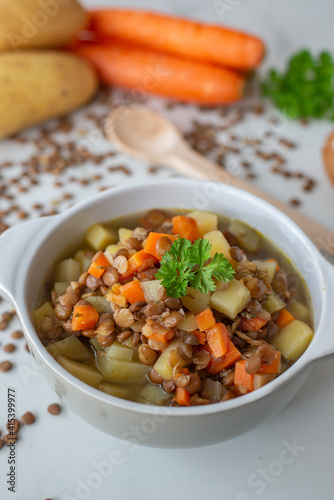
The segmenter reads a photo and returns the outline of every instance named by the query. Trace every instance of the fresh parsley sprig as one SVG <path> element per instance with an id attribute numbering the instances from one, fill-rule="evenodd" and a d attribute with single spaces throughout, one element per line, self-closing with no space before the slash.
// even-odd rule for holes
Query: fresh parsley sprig
<path id="1" fill-rule="evenodd" d="M 179 298 L 185 296 L 187 291 L 187 287 L 191 286 L 204 293 L 215 290 L 215 286 L 213 278 L 227 282 L 231 280 L 235 272 L 232 266 L 225 257 L 221 254 L 216 253 L 212 260 L 210 251 L 211 245 L 208 240 L 202 239 L 197 239 L 192 244 L 189 240 L 182 238 L 178 238 L 172 245 L 169 251 L 164 254 L 160 263 L 160 268 L 156 276 L 165 288 L 169 297 Z"/>
<path id="2" fill-rule="evenodd" d="M 327 52 L 321 52 L 318 57 L 313 57 L 308 50 L 302 50 L 292 56 L 289 60 L 285 71 L 281 73 L 274 69 L 270 70 L 266 79 L 262 85 L 263 94 L 273 100 L 276 106 L 293 119 L 302 118 L 326 118 L 334 121 L 334 64 L 333 57 Z"/>

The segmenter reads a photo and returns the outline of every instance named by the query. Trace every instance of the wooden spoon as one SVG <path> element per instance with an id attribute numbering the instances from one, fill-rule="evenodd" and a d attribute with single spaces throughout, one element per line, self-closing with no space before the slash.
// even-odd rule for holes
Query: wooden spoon
<path id="1" fill-rule="evenodd" d="M 109 140 L 117 145 L 120 150 L 131 156 L 172 168 L 189 177 L 225 183 L 247 191 L 272 204 L 294 220 L 309 237 L 324 253 L 334 254 L 334 233 L 326 228 L 298 212 L 264 192 L 242 180 L 230 174 L 219 166 L 192 149 L 184 139 L 179 131 L 170 121 L 153 111 L 143 107 L 133 107 L 121 106 L 112 110 L 106 125 L 106 133 Z"/>

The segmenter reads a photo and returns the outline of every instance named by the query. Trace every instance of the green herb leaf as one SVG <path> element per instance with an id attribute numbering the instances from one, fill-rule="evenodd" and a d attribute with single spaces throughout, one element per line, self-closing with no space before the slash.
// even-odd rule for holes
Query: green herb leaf
<path id="1" fill-rule="evenodd" d="M 308 50 L 302 50 L 291 57 L 287 65 L 285 72 L 280 73 L 272 68 L 269 72 L 267 78 L 262 85 L 262 90 L 264 95 L 272 99 L 276 106 L 292 118 L 326 118 L 334 121 L 334 61 L 331 55 L 327 52 L 320 53 L 318 57 L 313 58 Z"/>
<path id="2" fill-rule="evenodd" d="M 232 279 L 235 271 L 226 258 L 221 254 L 216 253 L 212 260 L 210 251 L 211 245 L 208 240 L 202 239 L 195 240 L 192 245 L 190 241 L 183 238 L 178 238 L 172 245 L 169 252 L 165 253 L 161 261 L 159 270 L 155 277 L 161 280 L 162 284 L 166 289 L 167 294 L 171 297 L 178 298 L 186 295 L 187 287 L 191 286 L 199 290 L 204 293 L 215 290 L 215 284 L 213 278 L 221 280 L 228 281 Z"/>

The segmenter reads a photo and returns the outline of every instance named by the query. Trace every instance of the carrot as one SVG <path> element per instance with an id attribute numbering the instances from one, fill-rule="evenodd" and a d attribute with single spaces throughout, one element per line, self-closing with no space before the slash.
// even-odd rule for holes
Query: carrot
<path id="1" fill-rule="evenodd" d="M 104 272 L 106 268 L 110 266 L 110 264 L 108 260 L 101 250 L 92 262 L 88 270 L 88 272 L 92 275 L 97 278 L 100 278 Z"/>
<path id="2" fill-rule="evenodd" d="M 242 317 L 238 328 L 242 331 L 246 332 L 247 331 L 256 331 L 262 328 L 267 322 L 268 321 L 263 319 L 257 316 L 256 317 L 250 318 Z"/>
<path id="3" fill-rule="evenodd" d="M 241 354 L 238 349 L 234 346 L 233 342 L 229 338 L 228 345 L 228 350 L 225 355 L 220 358 L 216 359 L 212 356 L 207 369 L 211 374 L 217 374 L 224 369 L 230 368 L 241 358 Z M 203 349 L 209 350 L 208 346 L 203 346 Z"/>
<path id="4" fill-rule="evenodd" d="M 222 323 L 218 323 L 206 330 L 206 335 L 208 344 L 215 358 L 220 358 L 226 354 L 229 348 L 229 341 L 228 332 L 226 326 Z"/>
<path id="5" fill-rule="evenodd" d="M 158 255 L 156 249 L 156 245 L 158 240 L 163 237 L 168 237 L 173 243 L 177 238 L 177 237 L 173 235 L 161 233 L 154 232 L 150 232 L 144 246 L 144 250 L 146 253 L 151 255 L 160 260 L 162 259 L 162 256 Z"/>
<path id="6" fill-rule="evenodd" d="M 180 405 L 183 406 L 190 406 L 190 394 L 185 388 L 177 387 L 176 390 L 174 400 L 175 401 Z"/>
<path id="7" fill-rule="evenodd" d="M 254 376 L 252 373 L 251 375 L 247 373 L 245 368 L 246 364 L 246 360 L 239 360 L 235 365 L 234 384 L 237 386 L 241 386 L 247 389 L 248 393 L 254 390 Z"/>
<path id="8" fill-rule="evenodd" d="M 262 363 L 258 372 L 258 373 L 265 374 L 276 374 L 281 372 L 281 355 L 280 351 L 276 351 L 276 356 L 274 360 L 269 364 L 264 364 Z"/>
<path id="9" fill-rule="evenodd" d="M 71 50 L 88 60 L 96 69 L 102 82 L 107 85 L 118 86 L 130 89 L 134 89 L 141 94 L 152 93 L 184 101 L 210 105 L 236 102 L 242 98 L 245 82 L 245 77 L 227 68 L 217 67 L 202 63 L 183 60 L 171 55 L 151 51 L 128 45 L 116 40 L 113 44 L 94 44 L 82 42 L 75 45 Z"/>
<path id="10" fill-rule="evenodd" d="M 89 305 L 75 305 L 73 309 L 73 313 L 71 327 L 73 331 L 92 329 L 94 328 L 99 318 L 99 314 L 93 306 Z"/>
<path id="11" fill-rule="evenodd" d="M 128 260 L 128 268 L 126 272 L 121 275 L 121 279 L 125 279 L 127 278 L 136 272 L 137 272 L 140 267 L 144 264 L 146 260 L 148 260 L 152 261 L 152 255 L 149 254 L 144 251 L 145 250 L 141 250 L 137 252 L 129 259 Z"/>
<path id="12" fill-rule="evenodd" d="M 281 310 L 280 311 L 278 317 L 276 320 L 276 323 L 279 328 L 282 328 L 295 319 L 293 315 L 285 308 Z"/>
<path id="13" fill-rule="evenodd" d="M 168 342 L 168 341 L 172 339 L 174 336 L 174 331 L 171 329 L 167 329 L 159 325 L 157 331 L 154 327 L 154 321 L 148 321 L 142 328 L 142 334 L 146 337 L 148 338 L 164 344 L 165 344 L 167 348 Z"/>
<path id="14" fill-rule="evenodd" d="M 199 330 L 202 331 L 202 332 L 215 325 L 216 322 L 212 312 L 211 309 L 207 308 L 195 317 Z"/>
<path id="15" fill-rule="evenodd" d="M 139 281 L 135 280 L 134 280 L 120 287 L 119 291 L 121 295 L 125 297 L 130 304 L 132 304 L 136 302 L 140 302 L 145 301 L 145 297 Z"/>
<path id="16" fill-rule="evenodd" d="M 207 25 L 188 20 L 150 12 L 121 9 L 103 9 L 90 11 L 91 28 L 101 34 L 127 40 L 131 42 L 154 50 L 172 53 L 179 56 L 228 66 L 243 70 L 256 67 L 263 59 L 265 47 L 263 41 L 258 38 L 236 30 L 230 29 L 217 25 Z"/>
<path id="17" fill-rule="evenodd" d="M 191 332 L 191 333 L 196 336 L 199 342 L 199 344 L 204 345 L 206 342 L 206 335 L 205 333 L 198 330 L 195 330 Z"/>
<path id="18" fill-rule="evenodd" d="M 172 229 L 172 233 L 176 235 L 180 235 L 181 237 L 189 240 L 193 242 L 195 240 L 199 238 L 199 232 L 198 227 L 196 221 L 192 218 L 187 216 L 179 215 L 172 218 L 172 222 L 173 224 Z"/>

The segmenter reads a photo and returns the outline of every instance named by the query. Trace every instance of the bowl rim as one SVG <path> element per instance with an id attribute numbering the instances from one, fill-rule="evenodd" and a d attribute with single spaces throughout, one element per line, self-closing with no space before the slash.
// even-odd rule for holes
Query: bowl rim
<path id="1" fill-rule="evenodd" d="M 119 398 L 105 393 L 83 382 L 63 368 L 48 352 L 35 330 L 24 296 L 23 304 L 17 304 L 17 312 L 26 332 L 29 343 L 33 346 L 32 351 L 33 355 L 39 357 L 48 368 L 52 370 L 56 378 L 60 378 L 64 384 L 70 384 L 75 389 L 95 400 L 124 410 L 142 414 L 148 417 L 158 413 L 175 417 L 188 417 L 192 415 L 205 415 L 231 411 L 237 408 L 254 404 L 286 385 L 297 374 L 301 375 L 313 362 L 312 353 L 312 342 L 302 356 L 286 371 L 268 384 L 255 391 L 227 401 L 200 406 L 182 407 L 172 407 L 149 405 Z M 39 219 L 45 223 L 49 222 L 48 230 L 43 234 L 43 238 L 38 242 L 34 254 L 35 255 L 42 242 L 62 223 L 84 209 L 104 199 L 123 192 L 139 191 L 144 188 L 156 186 L 160 188 L 169 185 L 182 184 L 189 190 L 191 185 L 195 186 L 213 182 L 175 177 L 171 179 L 162 179 L 139 182 L 134 181 L 113 187 L 78 203 L 64 212 L 55 216 Z M 314 245 L 296 223 L 274 206 L 252 194 L 232 186 L 224 185 L 225 189 L 249 199 L 253 203 L 261 204 L 268 214 L 280 219 L 288 230 L 296 234 L 299 240 L 303 242 L 308 252 L 314 254 L 318 257 L 316 261 L 316 272 L 324 279 L 322 267 L 319 262 L 324 259 Z"/>

